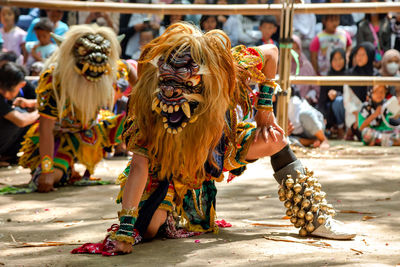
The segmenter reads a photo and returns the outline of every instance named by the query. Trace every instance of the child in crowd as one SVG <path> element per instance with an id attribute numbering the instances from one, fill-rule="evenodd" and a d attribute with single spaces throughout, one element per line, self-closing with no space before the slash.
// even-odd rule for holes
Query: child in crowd
<path id="1" fill-rule="evenodd" d="M 263 16 L 263 17 L 260 22 L 259 30 L 260 30 L 262 34 L 262 38 L 256 43 L 257 47 L 258 45 L 269 44 L 273 44 L 277 46 L 278 48 L 278 43 L 277 41 L 272 39 L 271 37 L 276 33 L 278 24 L 276 19 L 275 16 L 271 15 L 266 15 L 268 16 Z"/>
<path id="2" fill-rule="evenodd" d="M 25 75 L 23 67 L 12 62 L 6 62 L 0 68 L 0 128 L 2 129 L 0 132 L 0 166 L 7 166 L 8 164 L 17 162 L 17 157 L 16 155 L 21 145 L 20 144 L 25 133 L 31 124 L 35 122 L 39 117 L 37 110 L 35 110 L 36 99 L 28 99 L 24 97 L 17 97 L 19 94 L 24 93 L 21 89 L 26 86 L 26 81 L 24 79 Z"/>
<path id="3" fill-rule="evenodd" d="M 53 30 L 53 23 L 47 18 L 43 18 L 37 23 L 36 23 L 34 28 L 38 41 L 26 42 L 26 49 L 29 54 L 29 57 L 26 65 L 27 65 L 28 70 L 34 62 L 38 61 L 43 62 L 50 57 L 52 53 L 57 49 L 57 45 L 51 42 L 51 33 Z"/>
<path id="4" fill-rule="evenodd" d="M 200 27 L 202 31 L 207 32 L 216 29 L 220 29 L 222 28 L 218 20 L 218 16 L 212 15 L 203 15 L 200 20 Z"/>
<path id="5" fill-rule="evenodd" d="M 61 21 L 61 20 L 63 16 L 64 12 L 60 10 L 46 10 L 47 18 L 53 23 L 54 33 L 58 35 L 62 36 L 67 32 L 69 28 L 67 24 Z M 37 35 L 35 33 L 34 27 L 41 19 L 42 18 L 37 18 L 32 21 L 32 22 L 27 32 L 26 41 L 27 42 L 34 41 L 38 41 Z"/>
<path id="6" fill-rule="evenodd" d="M 16 25 L 20 12 L 19 8 L 15 7 L 2 6 L 0 14 L 0 19 L 3 26 L 0 30 L 3 40 L 3 48 L 7 51 L 12 51 L 16 54 L 19 59 L 19 63 L 24 63 L 24 55 L 26 61 L 26 57 L 25 42 L 26 32 L 17 26 Z"/>
<path id="7" fill-rule="evenodd" d="M 333 138 L 342 139 L 344 136 L 344 130 L 345 112 L 343 104 L 343 86 L 321 86 L 320 90 L 320 94 L 318 102 L 318 108 L 323 114 L 327 122 L 326 126 L 330 133 L 330 137 Z M 342 76 L 347 75 L 346 66 L 346 52 L 342 48 L 338 48 L 333 50 L 330 56 L 330 69 L 328 72 L 328 76 Z"/>
<path id="8" fill-rule="evenodd" d="M 372 145 L 383 146 L 400 146 L 400 136 L 398 131 L 394 131 L 392 128 L 385 124 L 383 120 L 389 121 L 388 116 L 391 115 L 386 109 L 383 109 L 383 105 L 385 102 L 386 93 L 387 89 L 384 85 L 376 85 L 369 92 L 368 101 L 364 102 L 360 111 L 358 115 L 358 125 L 362 136 L 362 140 L 365 145 L 374 146 Z"/>
<path id="9" fill-rule="evenodd" d="M 350 35 L 343 30 L 337 28 L 339 24 L 340 20 L 340 16 L 335 14 L 332 15 L 324 15 L 322 18 L 323 30 L 315 36 L 310 45 L 311 62 L 317 74 L 322 75 L 326 75 L 330 67 L 330 59 L 329 57 L 332 51 L 336 48 L 343 48 L 349 54 L 352 45 L 352 41 Z"/>

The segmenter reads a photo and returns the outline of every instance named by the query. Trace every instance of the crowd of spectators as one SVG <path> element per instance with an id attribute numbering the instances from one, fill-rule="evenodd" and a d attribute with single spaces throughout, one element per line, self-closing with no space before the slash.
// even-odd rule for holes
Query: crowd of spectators
<path id="1" fill-rule="evenodd" d="M 46 10 L 20 8 L 7 6 L 2 6 L 0 14 L 0 40 L 1 58 L 23 67 L 26 75 L 39 75 L 45 61 L 55 50 L 57 46 L 49 33 L 64 35 L 72 25 L 94 23 L 112 28 L 117 34 L 125 34 L 125 39 L 121 42 L 122 58 L 137 60 L 143 46 L 164 32 L 169 25 L 179 21 L 185 21 L 195 24 L 205 32 L 215 29 L 221 29 L 231 38 L 232 46 L 241 45 L 251 46 L 267 44 L 279 45 L 280 17 L 271 15 L 250 16 L 246 15 L 180 15 L 124 14 L 105 12 Z M 383 14 L 365 14 L 359 13 L 339 15 L 332 14 L 322 15 L 295 13 L 293 24 L 294 29 L 291 70 L 291 75 L 347 76 L 399 76 L 400 52 L 400 14 L 395 13 Z M 289 107 L 290 131 L 299 144 L 315 146 L 327 145 L 327 138 L 333 138 L 363 141 L 362 130 L 369 126 L 359 122 L 360 109 L 366 110 L 365 103 L 371 102 L 372 88 L 365 86 L 328 86 L 302 85 L 292 88 L 293 92 Z M 22 97 L 23 90 L 15 87 L 35 87 L 34 83 L 25 82 L 14 65 L 5 65 L 11 70 L 17 73 L 16 83 L 0 90 L 0 106 L 7 102 L 7 108 L 2 108 L 1 119 L 7 119 L 7 113 L 17 114 L 20 110 L 15 111 L 15 97 Z M 89 0 L 87 1 L 147 3 L 184 4 L 260 4 L 279 2 L 278 0 L 117 0 Z M 386 99 L 400 94 L 398 88 L 391 86 L 383 87 Z M 343 2 L 343 0 L 304 0 L 305 3 Z M 385 114 L 381 113 L 373 115 L 378 118 Z M 26 128 L 25 124 L 19 123 L 20 128 Z M 10 97 L 10 89 L 13 93 L 14 98 Z"/>

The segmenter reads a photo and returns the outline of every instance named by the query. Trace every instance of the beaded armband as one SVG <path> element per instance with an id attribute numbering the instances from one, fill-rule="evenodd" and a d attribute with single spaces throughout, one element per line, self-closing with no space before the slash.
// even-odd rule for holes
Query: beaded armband
<path id="1" fill-rule="evenodd" d="M 134 237 L 136 233 L 136 229 L 134 229 L 134 226 L 136 222 L 138 214 L 138 210 L 137 208 L 133 208 L 128 210 L 127 209 L 123 209 L 119 212 L 118 213 L 120 224 L 119 229 L 115 232 L 110 235 L 111 239 L 129 243 L 131 244 L 135 244 L 135 239 Z"/>
<path id="2" fill-rule="evenodd" d="M 54 163 L 52 158 L 50 156 L 46 155 L 42 157 L 41 162 L 41 173 L 45 174 L 46 173 L 50 173 L 54 172 L 54 166 L 53 168 Z"/>
<path id="3" fill-rule="evenodd" d="M 265 110 L 272 111 L 273 109 L 272 97 L 273 97 L 275 89 L 278 85 L 274 82 L 264 82 L 264 83 L 260 85 L 259 93 L 257 102 L 256 107 L 259 110 Z"/>

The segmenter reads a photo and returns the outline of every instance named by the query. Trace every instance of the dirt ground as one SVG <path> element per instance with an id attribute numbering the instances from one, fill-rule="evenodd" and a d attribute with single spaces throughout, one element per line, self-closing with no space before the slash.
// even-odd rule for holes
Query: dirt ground
<path id="1" fill-rule="evenodd" d="M 328 201 L 333 204 L 338 212 L 337 218 L 359 234 L 353 241 L 337 241 L 314 238 L 300 238 L 297 234 L 298 230 L 290 225 L 289 221 L 283 218 L 285 209 L 277 197 L 277 184 L 273 178 L 269 159 L 260 160 L 249 166 L 247 172 L 229 183 L 223 182 L 218 184 L 217 211 L 218 217 L 232 224 L 231 228 L 221 228 L 218 235 L 211 234 L 185 239 L 165 240 L 159 239 L 136 246 L 132 254 L 113 257 L 104 257 L 97 255 L 71 255 L 70 250 L 86 242 L 99 242 L 104 238 L 106 229 L 113 223 L 117 222 L 117 212 L 120 208 L 114 201 L 119 189 L 117 185 L 77 187 L 65 187 L 44 195 L 38 193 L 0 196 L 0 266 L 225 266 L 395 266 L 400 264 L 400 148 L 362 147 L 360 143 L 336 143 L 327 151 L 298 150 L 297 154 L 306 166 L 314 170 L 327 194 Z M 0 186 L 22 184 L 29 182 L 29 170 L 13 167 L 0 169 Z M 97 169 L 94 175 L 113 182 L 128 160 L 121 158 L 117 160 L 104 160 Z"/>

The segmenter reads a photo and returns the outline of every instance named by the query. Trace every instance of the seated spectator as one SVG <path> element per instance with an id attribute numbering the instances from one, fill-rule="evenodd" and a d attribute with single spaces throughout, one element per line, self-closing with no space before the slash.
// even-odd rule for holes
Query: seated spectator
<path id="1" fill-rule="evenodd" d="M 361 141 L 361 134 L 358 130 L 358 113 L 360 110 L 362 105 L 366 100 L 368 86 L 350 86 L 344 85 L 343 90 L 343 101 L 345 109 L 345 121 L 347 127 L 346 140 L 354 140 L 355 135 Z M 368 42 L 364 42 L 357 46 L 352 54 L 354 54 L 354 67 L 350 70 L 349 75 L 352 76 L 376 76 L 380 73 L 374 68 L 373 64 L 375 56 L 375 49 L 373 45 Z"/>
<path id="2" fill-rule="evenodd" d="M 163 34 L 168 27 L 173 24 L 181 21 L 185 21 L 186 20 L 186 16 L 184 15 L 179 15 L 175 14 L 177 15 L 165 15 L 164 18 L 161 23 L 159 31 L 159 35 Z M 148 21 L 145 21 L 148 25 L 149 21 L 150 20 L 146 20 Z M 147 24 L 146 26 L 148 26 Z"/>
<path id="3" fill-rule="evenodd" d="M 329 147 L 328 139 L 326 137 L 324 133 L 325 127 L 323 114 L 314 108 L 305 100 L 300 98 L 295 92 L 291 98 L 290 97 L 288 108 L 288 116 L 289 120 L 293 126 L 291 136 L 295 137 L 303 146 L 321 147 L 321 148 L 325 149 Z M 297 89 L 293 88 L 294 92 Z"/>
<path id="4" fill-rule="evenodd" d="M 47 18 L 53 23 L 54 31 L 55 34 L 62 36 L 68 31 L 68 25 L 61 21 L 61 20 L 63 16 L 64 12 L 60 10 L 46 10 Z M 32 21 L 32 22 L 27 32 L 26 41 L 26 42 L 37 41 L 38 41 L 38 39 L 35 33 L 34 27 L 41 19 L 42 18 L 37 18 Z"/>
<path id="5" fill-rule="evenodd" d="M 0 52 L 0 67 L 4 64 L 8 62 L 14 62 L 14 64 L 17 60 L 18 59 L 16 53 L 12 51 L 8 51 L 6 52 Z"/>
<path id="6" fill-rule="evenodd" d="M 273 34 L 277 31 L 277 26 L 278 26 L 277 22 L 276 17 L 272 15 L 267 15 L 269 16 L 263 16 L 260 23 L 259 30 L 261 31 L 262 37 L 256 44 L 258 47 L 258 45 L 269 44 L 273 44 L 279 47 L 278 43 L 277 41 L 272 39 Z"/>
<path id="7" fill-rule="evenodd" d="M 24 78 L 25 74 L 22 67 L 12 62 L 7 62 L 0 67 L 0 128 L 2 129 L 0 132 L 0 165 L 6 166 L 10 163 L 17 163 L 17 154 L 21 145 L 20 144 L 26 131 L 28 130 L 29 126 L 39 118 L 38 112 L 35 109 L 36 99 L 29 99 L 22 97 L 17 97 L 21 90 L 26 84 Z"/>
<path id="8" fill-rule="evenodd" d="M 203 15 L 200 20 L 200 29 L 205 32 L 206 32 L 217 29 L 221 29 L 222 28 L 218 20 L 218 16 L 214 15 Z"/>
<path id="9" fill-rule="evenodd" d="M 0 17 L 1 22 L 3 26 L 0 30 L 3 40 L 3 50 L 10 51 L 14 51 L 18 58 L 19 58 L 18 63 L 22 64 L 24 61 L 24 55 L 26 58 L 25 43 L 26 32 L 17 26 L 16 25 L 20 12 L 18 7 L 11 7 L 5 6 L 1 8 Z"/>
<path id="10" fill-rule="evenodd" d="M 345 119 L 345 112 L 343 104 L 343 86 L 321 86 L 318 104 L 318 110 L 320 110 L 324 116 L 326 120 L 326 127 L 330 134 L 330 138 L 334 138 L 341 139 L 344 137 L 345 127 L 344 123 Z M 341 48 L 333 50 L 330 56 L 330 69 L 327 75 L 330 76 L 342 76 L 347 75 L 346 64 L 346 56 L 345 51 Z"/>
<path id="11" fill-rule="evenodd" d="M 336 48 L 342 48 L 349 53 L 352 45 L 352 41 L 348 33 L 341 29 L 337 28 L 339 24 L 340 20 L 340 16 L 334 14 L 332 15 L 323 15 L 322 17 L 323 31 L 320 32 L 315 36 L 310 45 L 311 58 L 311 62 L 314 68 L 318 75 L 326 75 L 330 67 L 330 59 L 329 57 L 332 51 Z"/>
<path id="12" fill-rule="evenodd" d="M 316 74 L 315 70 L 310 62 L 303 53 L 302 45 L 301 41 L 299 37 L 293 34 L 292 38 L 294 42 L 293 45 L 293 50 L 297 53 L 298 57 L 298 64 L 292 56 L 291 71 L 291 75 L 308 76 L 315 76 Z M 318 101 L 320 90 L 319 86 L 315 85 L 297 85 L 299 92 L 301 98 L 305 98 L 312 106 L 316 105 Z M 300 71 L 297 75 L 297 68 Z"/>
<path id="13" fill-rule="evenodd" d="M 144 28 L 140 33 L 139 40 L 140 48 L 132 55 L 132 59 L 134 60 L 138 60 L 142 51 L 142 48 L 151 41 L 155 38 L 154 33 L 154 32 L 149 26 L 148 28 Z"/>
<path id="14" fill-rule="evenodd" d="M 364 19 L 359 23 L 356 38 L 358 44 L 365 42 L 369 42 L 373 44 L 375 49 L 375 61 L 376 63 L 380 62 L 385 51 L 389 50 L 391 47 L 391 25 L 389 20 L 386 14 L 366 14 Z"/>
<path id="15" fill-rule="evenodd" d="M 53 30 L 53 23 L 47 18 L 43 18 L 35 24 L 34 30 L 37 37 L 38 41 L 26 42 L 26 49 L 29 55 L 26 66 L 29 70 L 31 66 L 35 61 L 43 62 L 50 57 L 52 53 L 57 49 L 57 45 L 51 42 L 51 33 Z"/>
<path id="16" fill-rule="evenodd" d="M 383 55 L 381 67 L 379 71 L 381 75 L 381 76 L 388 77 L 400 77 L 399 67 L 400 65 L 400 52 L 395 49 L 391 49 L 387 51 Z M 389 97 L 391 96 L 395 96 L 396 94 L 396 86 L 388 86 L 388 91 Z"/>
<path id="17" fill-rule="evenodd" d="M 381 146 L 400 146 L 400 137 L 399 132 L 394 130 L 383 122 L 385 118 L 388 122 L 388 113 L 386 109 L 383 110 L 383 104 L 385 103 L 386 91 L 387 88 L 383 85 L 375 85 L 369 92 L 368 101 L 364 102 L 360 111 L 358 115 L 358 126 L 362 136 L 362 140 L 365 145 L 374 146 L 372 145 Z"/>

